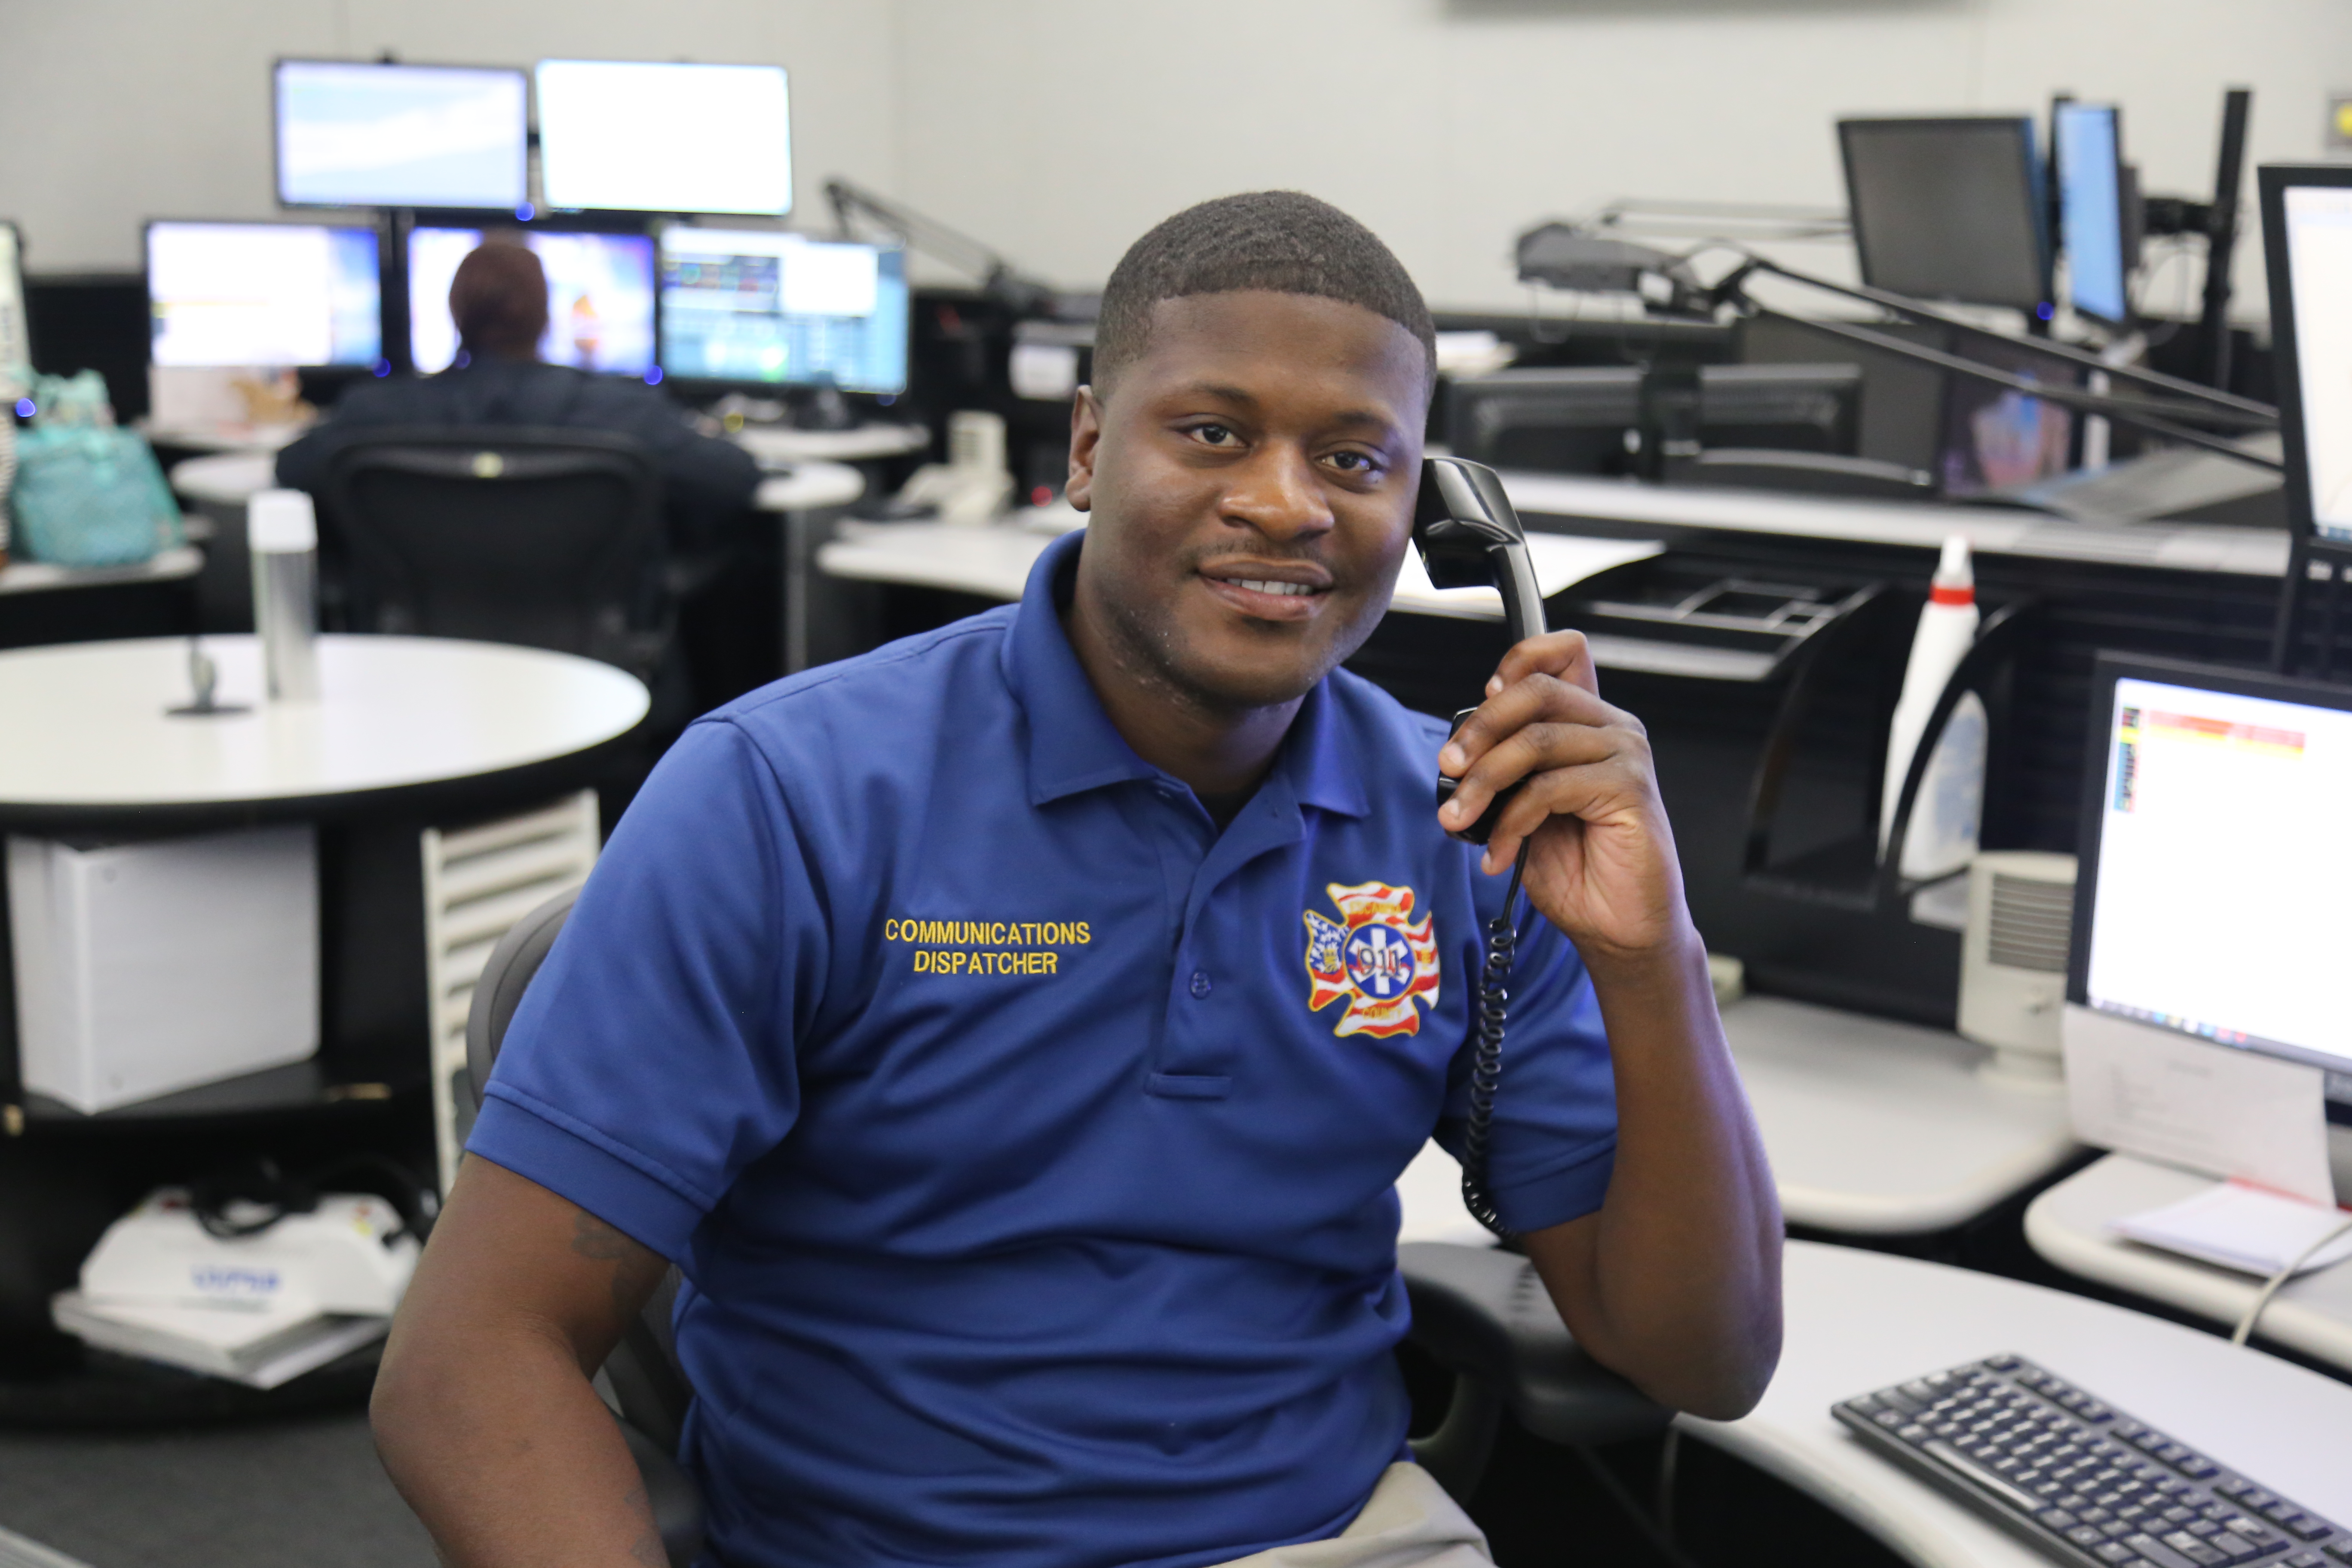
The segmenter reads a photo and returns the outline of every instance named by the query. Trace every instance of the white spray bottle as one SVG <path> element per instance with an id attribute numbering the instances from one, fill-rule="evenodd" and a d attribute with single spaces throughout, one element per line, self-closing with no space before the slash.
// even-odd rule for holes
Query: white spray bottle
<path id="1" fill-rule="evenodd" d="M 1890 732 L 1878 837 L 1884 859 L 1904 781 L 1937 702 L 1953 673 L 1974 642 L 1979 624 L 1969 544 L 1964 536 L 1946 539 L 1927 604 L 1921 612 Z M 1977 853 L 1990 722 L 1981 700 L 1972 690 L 1961 696 L 1935 743 L 1901 850 L 1900 871 L 1907 879 L 1932 879 L 1963 869 Z"/>

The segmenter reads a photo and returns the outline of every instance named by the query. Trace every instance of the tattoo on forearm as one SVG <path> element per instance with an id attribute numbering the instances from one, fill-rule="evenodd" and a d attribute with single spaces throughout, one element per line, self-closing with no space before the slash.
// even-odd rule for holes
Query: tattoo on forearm
<path id="1" fill-rule="evenodd" d="M 584 1210 L 577 1215 L 571 1247 L 576 1256 L 614 1264 L 610 1295 L 618 1315 L 625 1320 L 659 1281 L 666 1268 L 665 1261 L 629 1236 Z"/>
<path id="2" fill-rule="evenodd" d="M 667 1553 L 655 1524 L 648 1492 L 641 1486 L 631 1490 L 625 1499 L 625 1506 L 640 1518 L 642 1526 L 631 1548 L 632 1558 L 648 1568 L 667 1568 Z"/>

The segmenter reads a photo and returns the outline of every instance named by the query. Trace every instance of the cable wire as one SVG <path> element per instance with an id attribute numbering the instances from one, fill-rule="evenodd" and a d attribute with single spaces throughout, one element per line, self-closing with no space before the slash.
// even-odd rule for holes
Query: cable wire
<path id="1" fill-rule="evenodd" d="M 1484 963 L 1474 1001 L 1474 1048 L 1469 1087 L 1470 1107 L 1464 1139 L 1462 1189 L 1464 1205 L 1486 1229 L 1507 1242 L 1516 1235 L 1502 1220 L 1487 1186 L 1487 1161 L 1493 1107 L 1507 1018 L 1508 984 L 1518 936 L 1513 916 L 1522 889 L 1531 841 L 1522 839 L 1501 908 L 1486 926 Z"/>
<path id="2" fill-rule="evenodd" d="M 2278 1290 L 2300 1270 L 2320 1250 L 2352 1229 L 2352 1215 L 2347 1215 L 2341 1222 L 2315 1240 L 2284 1268 L 2269 1278 L 2247 1311 L 2238 1323 L 2231 1340 L 2231 1344 L 2241 1346 L 2247 1343 L 2262 1315 Z"/>

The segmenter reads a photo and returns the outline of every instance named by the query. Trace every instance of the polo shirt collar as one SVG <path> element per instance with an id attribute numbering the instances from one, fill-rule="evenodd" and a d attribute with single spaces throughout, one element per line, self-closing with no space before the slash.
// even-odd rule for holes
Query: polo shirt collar
<path id="1" fill-rule="evenodd" d="M 1085 534 L 1080 529 L 1052 542 L 1032 568 L 1001 655 L 1003 677 L 1028 720 L 1028 795 L 1033 806 L 1129 779 L 1153 781 L 1164 775 L 1133 751 L 1108 718 L 1067 638 L 1059 612 L 1067 602 Z M 1326 679 L 1309 691 L 1292 724 L 1268 784 L 1283 781 L 1297 802 L 1354 817 L 1369 814 L 1358 769 L 1351 765 L 1346 716 Z"/>

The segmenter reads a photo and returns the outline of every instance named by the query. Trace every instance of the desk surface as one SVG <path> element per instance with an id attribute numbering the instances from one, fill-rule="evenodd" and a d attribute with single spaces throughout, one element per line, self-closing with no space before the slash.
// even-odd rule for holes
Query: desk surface
<path id="1" fill-rule="evenodd" d="M 2262 1283 L 2258 1279 L 2112 1236 L 2107 1227 L 2114 1220 L 2187 1198 L 2213 1184 L 2213 1178 L 2122 1154 L 2111 1154 L 2042 1194 L 2027 1210 L 2024 1227 L 2031 1246 L 2049 1262 L 2077 1275 L 2232 1327 L 2252 1303 Z M 2258 1333 L 2341 1367 L 2352 1370 L 2352 1260 L 2301 1276 L 2283 1287 L 2264 1311 Z M 2352 1426 L 2347 1426 L 2339 1452 L 2352 1455 Z M 2336 1515 L 2339 1521 L 2352 1518 L 2348 1510 Z"/>
<path id="2" fill-rule="evenodd" d="M 35 562 L 14 562 L 0 568 L 0 595 L 58 591 L 117 584 L 184 579 L 194 575 L 203 566 L 203 552 L 192 546 L 184 545 L 163 552 L 142 563 L 104 567 L 69 567 Z"/>
<path id="3" fill-rule="evenodd" d="M 245 713 L 175 718 L 165 711 L 190 700 L 187 639 L 174 638 L 78 644 L 0 651 L 0 808 L 142 808 L 295 801 L 475 778 L 570 756 L 625 734 L 646 713 L 646 689 L 628 673 L 592 660 L 536 649 L 432 638 L 324 636 L 319 641 L 320 700 L 304 703 L 262 702 L 258 641 L 250 636 L 203 638 L 219 670 L 216 701 L 250 705 Z"/>
<path id="4" fill-rule="evenodd" d="M 2022 1354 L 2271 1488 L 2338 1521 L 2352 1519 L 2352 1465 L 2344 1462 L 2352 1425 L 2352 1387 L 2209 1334 L 2089 1300 L 1990 1275 L 1853 1248 L 1792 1241 L 1785 1256 L 1786 1342 L 1778 1373 L 1758 1409 L 1736 1423 L 1681 1418 L 1685 1433 L 1738 1455 L 1815 1497 L 1924 1568 L 2049 1568 L 2050 1562 L 1991 1523 L 1861 1447 L 1828 1414 L 1834 1401 L 2003 1351 Z"/>
<path id="5" fill-rule="evenodd" d="M 856 462 L 884 459 L 922 450 L 930 445 L 930 434 L 924 426 L 897 423 L 875 423 L 846 430 L 830 431 L 807 430 L 781 426 L 745 426 L 730 437 L 763 464 L 800 464 L 812 461 Z"/>
<path id="6" fill-rule="evenodd" d="M 2082 523 L 2018 508 L 1918 501 L 1876 501 L 1726 489 L 1659 487 L 1609 479 L 1512 471 L 1502 476 L 1514 504 L 1523 514 L 1672 530 L 1726 531 L 1935 549 L 1951 533 L 1966 536 L 1976 552 L 2277 577 L 2284 571 L 2290 543 L 2285 531 L 2176 521 L 2113 525 Z"/>
<path id="7" fill-rule="evenodd" d="M 269 452 L 237 451 L 184 460 L 173 468 L 169 477 L 175 492 L 193 501 L 234 507 L 245 504 L 253 494 L 274 485 L 275 456 Z M 753 503 L 761 510 L 778 512 L 812 510 L 850 504 L 864 493 L 864 479 L 855 468 L 839 462 L 809 461 L 799 463 L 791 474 L 767 476 L 761 480 Z"/>
<path id="8" fill-rule="evenodd" d="M 947 589 L 1009 602 L 1019 599 L 1035 560 L 1064 529 L 1029 526 L 1016 520 L 998 524 L 966 526 L 929 522 L 848 524 L 816 553 L 819 569 L 835 577 Z M 1532 537 L 1529 548 L 1546 595 L 1556 594 L 1601 571 L 1657 554 L 1662 547 L 1647 542 L 1553 535 Z M 1408 557 L 1408 569 L 1400 575 L 1392 605 L 1397 610 L 1459 618 L 1501 620 L 1500 597 L 1493 588 L 1435 589 L 1415 558 Z"/>
<path id="9" fill-rule="evenodd" d="M 1785 1216 L 1792 1224 L 1860 1235 L 1924 1234 L 1964 1224 L 2050 1173 L 2077 1152 L 2062 1093 L 1997 1084 L 1978 1071 L 1991 1052 L 1952 1034 L 1775 997 L 1752 995 L 1723 1010 L 1724 1026 L 1771 1162 Z"/>
<path id="10" fill-rule="evenodd" d="M 1956 1036 L 1773 997 L 1749 997 L 1724 1010 L 1726 1030 L 1771 1164 L 1785 1217 L 1793 1224 L 1856 1235 L 1918 1235 L 1963 1224 L 2045 1176 L 2076 1152 L 2062 1096 L 2002 1087 L 1975 1070 L 1990 1052 Z M 1399 1181 L 1405 1240 L 1485 1245 L 1489 1237 L 1461 1205 L 1456 1162 L 1432 1142 Z M 1507 1053 L 1503 1094 L 1508 1093 Z"/>

